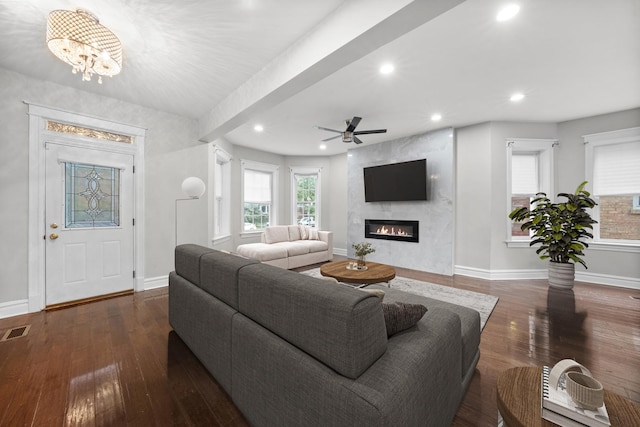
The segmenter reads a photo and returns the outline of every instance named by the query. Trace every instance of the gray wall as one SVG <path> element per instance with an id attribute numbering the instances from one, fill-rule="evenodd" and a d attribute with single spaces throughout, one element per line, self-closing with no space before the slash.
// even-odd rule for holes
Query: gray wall
<path id="1" fill-rule="evenodd" d="M 3 202 L 0 211 L 0 221 L 6 225 L 0 249 L 0 257 L 3 261 L 3 276 L 0 288 L 0 303 L 27 299 L 28 287 L 27 279 L 28 231 L 28 153 L 29 141 L 27 107 L 23 100 L 69 111 L 148 128 L 145 146 L 145 219 L 146 235 L 144 245 L 146 250 L 145 267 L 145 276 L 149 278 L 166 275 L 173 267 L 174 223 L 174 200 L 182 196 L 181 185 L 183 178 L 193 175 L 206 179 L 206 156 L 202 156 L 203 145 L 196 139 L 197 126 L 194 120 L 127 103 L 18 74 L 0 68 L 0 146 L 3 154 L 0 160 L 0 197 Z M 206 233 L 188 230 L 206 230 L 206 210 L 185 209 L 186 228 L 182 226 L 180 230 L 190 234 L 189 239 L 206 244 Z M 195 203 L 207 203 L 206 199 Z"/>
<path id="2" fill-rule="evenodd" d="M 448 275 L 453 275 L 454 191 L 454 158 L 453 129 L 445 129 L 358 148 L 349 151 L 348 164 L 348 250 L 350 257 L 354 256 L 351 244 L 361 242 L 370 242 L 377 250 L 366 259 L 413 269 Z M 364 167 L 421 159 L 427 158 L 428 188 L 428 201 L 380 202 L 365 203 L 363 171 Z M 365 219 L 382 219 L 415 220 L 419 221 L 419 243 L 414 243 L 364 238 L 364 227 Z"/>
<path id="3" fill-rule="evenodd" d="M 582 135 L 640 126 L 640 108 L 626 111 L 557 123 L 519 123 L 491 122 L 461 128 L 456 131 L 456 201 L 456 214 L 455 260 L 456 268 L 472 271 L 477 270 L 480 277 L 496 276 L 503 272 L 516 272 L 524 270 L 546 270 L 546 262 L 538 259 L 534 248 L 508 248 L 505 242 L 507 233 L 506 180 L 506 138 L 543 138 L 558 139 L 560 144 L 556 150 L 554 195 L 562 191 L 572 192 L 585 178 L 585 159 Z M 576 274 L 590 274 L 595 279 L 600 275 L 636 279 L 640 278 L 640 265 L 638 253 L 615 252 L 589 248 L 586 253 L 587 271 L 581 266 L 576 267 Z M 477 227 L 477 224 L 488 224 L 488 227 Z"/>

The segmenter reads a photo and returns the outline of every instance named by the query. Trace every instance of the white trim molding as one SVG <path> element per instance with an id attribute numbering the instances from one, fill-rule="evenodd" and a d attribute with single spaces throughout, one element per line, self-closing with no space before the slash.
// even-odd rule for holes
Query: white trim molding
<path id="1" fill-rule="evenodd" d="M 168 285 L 168 275 L 163 275 L 165 276 L 161 276 L 150 278 L 148 278 L 144 280 L 144 291 L 149 290 L 167 287 Z"/>
<path id="2" fill-rule="evenodd" d="M 29 302 L 28 298 L 23 300 L 19 300 L 0 303 L 0 319 L 11 317 L 19 315 L 26 314 L 29 312 Z"/>
<path id="3" fill-rule="evenodd" d="M 41 236 L 45 236 L 45 142 L 50 141 L 78 147 L 87 147 L 98 150 L 131 154 L 134 159 L 134 206 L 135 225 L 134 230 L 134 266 L 135 272 L 134 291 L 144 291 L 144 145 L 146 129 L 141 127 L 116 122 L 109 120 L 67 111 L 24 101 L 28 105 L 29 127 L 29 200 L 28 281 L 28 312 L 36 312 L 45 308 L 45 284 L 46 278 L 45 265 L 46 245 Z M 45 124 L 49 120 L 135 137 L 132 143 L 118 143 L 108 144 L 90 137 L 78 135 L 70 136 L 47 130 Z"/>
<path id="4" fill-rule="evenodd" d="M 487 280 L 521 280 L 544 279 L 548 279 L 548 273 L 547 269 L 526 269 L 504 270 L 490 270 L 456 265 L 454 269 L 455 274 Z M 640 278 L 626 277 L 593 273 L 587 272 L 576 271 L 575 276 L 576 281 L 602 285 L 612 286 L 635 289 L 640 289 Z"/>

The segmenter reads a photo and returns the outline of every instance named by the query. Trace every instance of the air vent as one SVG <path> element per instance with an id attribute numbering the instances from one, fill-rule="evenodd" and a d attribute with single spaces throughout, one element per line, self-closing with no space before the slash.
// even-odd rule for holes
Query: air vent
<path id="1" fill-rule="evenodd" d="M 22 326 L 10 329 L 6 332 L 0 341 L 1 342 L 10 340 L 27 336 L 28 333 L 30 329 L 31 325 L 24 325 L 26 326 Z"/>

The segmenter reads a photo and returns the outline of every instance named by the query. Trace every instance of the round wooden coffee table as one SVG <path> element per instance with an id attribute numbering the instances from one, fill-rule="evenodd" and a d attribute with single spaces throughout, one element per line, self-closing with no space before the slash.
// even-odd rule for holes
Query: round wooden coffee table
<path id="1" fill-rule="evenodd" d="M 394 268 L 390 266 L 373 262 L 366 261 L 367 270 L 349 270 L 347 267 L 351 261 L 340 261 L 325 263 L 320 268 L 321 275 L 334 278 L 340 282 L 365 286 L 371 284 L 385 282 L 389 285 L 389 281 L 393 279 L 396 273 Z"/>
<path id="2" fill-rule="evenodd" d="M 538 367 L 515 367 L 500 373 L 497 379 L 497 404 L 499 413 L 502 417 L 506 426 L 511 427 L 524 426 L 528 427 L 547 426 L 557 425 L 542 418 L 541 411 L 541 379 L 542 369 Z M 611 426 L 626 426 L 637 425 L 640 418 L 640 407 L 618 395 L 605 389 L 604 400 L 610 420 Z"/>

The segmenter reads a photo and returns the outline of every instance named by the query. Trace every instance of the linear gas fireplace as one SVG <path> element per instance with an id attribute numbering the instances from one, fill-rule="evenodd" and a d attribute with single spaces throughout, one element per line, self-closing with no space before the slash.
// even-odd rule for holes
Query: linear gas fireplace
<path id="1" fill-rule="evenodd" d="M 365 238 L 369 238 L 389 240 L 394 240 L 406 242 L 419 242 L 419 221 L 393 220 L 381 220 L 365 219 Z"/>

